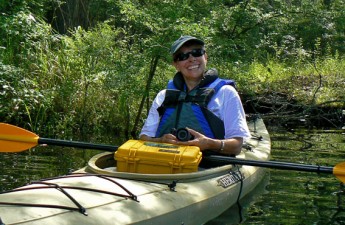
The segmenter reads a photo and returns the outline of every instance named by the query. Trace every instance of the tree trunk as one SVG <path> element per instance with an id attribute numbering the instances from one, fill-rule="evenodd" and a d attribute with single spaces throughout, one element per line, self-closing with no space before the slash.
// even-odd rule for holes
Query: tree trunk
<path id="1" fill-rule="evenodd" d="M 137 138 L 138 128 L 138 126 L 141 114 L 144 107 L 146 98 L 148 97 L 149 91 L 157 66 L 159 60 L 159 56 L 154 56 L 151 60 L 150 66 L 150 70 L 144 93 L 139 107 L 138 111 L 133 128 L 131 132 L 131 135 L 133 139 Z"/>
<path id="2" fill-rule="evenodd" d="M 79 26 L 87 30 L 90 24 L 89 17 L 89 0 L 69 0 L 65 3 L 53 6 L 52 11 L 48 12 L 47 18 L 54 29 L 58 31 L 61 34 L 66 34 L 69 30 Z"/>

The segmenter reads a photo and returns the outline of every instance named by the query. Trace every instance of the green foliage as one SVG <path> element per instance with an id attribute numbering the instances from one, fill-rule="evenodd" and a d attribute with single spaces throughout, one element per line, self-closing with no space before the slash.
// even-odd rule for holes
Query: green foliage
<path id="1" fill-rule="evenodd" d="M 6 33 L 1 41 L 1 59 L 0 64 L 1 82 L 0 86 L 2 107 L 0 114 L 4 120 L 22 124 L 26 127 L 30 127 L 33 129 L 39 129 L 40 126 L 44 126 L 47 119 L 47 112 L 50 108 L 49 105 L 51 98 L 45 95 L 46 90 L 41 87 L 39 76 L 42 72 L 42 58 L 46 57 L 46 53 L 49 52 L 50 45 L 54 44 L 55 37 L 52 33 L 49 26 L 39 18 L 35 18 L 29 11 L 19 11 L 8 17 L 1 17 L 2 23 L 0 29 L 2 33 Z"/>
<path id="2" fill-rule="evenodd" d="M 77 135 L 85 138 L 96 133 L 109 132 L 116 134 L 128 133 L 134 126 L 141 126 L 145 118 L 153 96 L 166 85 L 167 80 L 172 78 L 175 70 L 171 65 L 170 46 L 173 41 L 182 35 L 192 35 L 205 39 L 210 66 L 218 69 L 222 77 L 235 79 L 241 93 L 251 96 L 275 92 L 285 94 L 290 98 L 305 104 L 344 107 L 344 46 L 345 16 L 343 0 L 325 1 L 266 1 L 208 0 L 196 1 L 154 0 L 140 1 L 99 0 L 91 1 L 77 0 L 73 2 L 59 1 L 22 1 L 1 2 L 0 29 L 0 83 L 0 99 L 2 103 L 0 110 L 0 118 L 4 121 L 15 123 L 47 135 L 55 135 L 68 138 Z M 86 17 L 76 17 L 87 21 L 81 21 L 71 18 L 59 18 L 63 16 L 80 16 L 77 9 L 82 4 Z M 53 29 L 59 21 L 68 34 L 58 34 Z M 74 2 L 74 11 L 64 12 Z M 139 125 L 135 120 L 139 117 Z"/>
<path id="3" fill-rule="evenodd" d="M 0 118 L 3 118 L 3 120 L 12 122 L 16 124 L 23 124 L 24 126 L 28 126 L 32 129 L 35 129 L 37 126 L 42 125 L 41 123 L 46 121 L 46 116 L 45 110 L 49 109 L 49 101 L 50 99 L 43 95 L 43 93 L 38 89 L 38 85 L 34 81 L 27 78 L 21 74 L 24 72 L 20 69 L 12 66 L 0 64 L 0 72 L 1 76 L 0 81 L 0 102 L 2 102 L 0 113 Z"/>

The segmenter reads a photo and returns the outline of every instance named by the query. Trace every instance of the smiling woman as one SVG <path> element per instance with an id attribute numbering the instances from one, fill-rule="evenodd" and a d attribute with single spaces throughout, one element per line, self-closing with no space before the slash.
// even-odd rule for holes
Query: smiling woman
<path id="1" fill-rule="evenodd" d="M 189 91 L 195 88 L 200 82 L 206 69 L 207 59 L 207 55 L 204 49 L 204 42 L 196 38 L 189 36 L 183 36 L 177 40 L 173 45 L 171 49 L 171 53 L 173 56 L 174 61 L 173 64 L 178 72 L 182 74 L 186 85 L 188 90 Z"/>
<path id="2" fill-rule="evenodd" d="M 196 37 L 188 36 L 182 36 L 173 43 L 171 49 L 173 64 L 177 71 L 172 81 L 168 83 L 167 89 L 160 91 L 154 101 L 150 110 L 149 115 L 139 137 L 144 140 L 163 142 L 174 144 L 182 144 L 198 146 L 204 153 L 228 155 L 235 155 L 239 154 L 244 138 L 250 137 L 242 104 L 238 94 L 234 87 L 234 82 L 230 80 L 219 79 L 216 69 L 207 70 L 207 55 L 204 42 Z M 181 141 L 170 131 L 182 129 L 180 128 L 187 128 L 193 138 L 186 141 Z"/>

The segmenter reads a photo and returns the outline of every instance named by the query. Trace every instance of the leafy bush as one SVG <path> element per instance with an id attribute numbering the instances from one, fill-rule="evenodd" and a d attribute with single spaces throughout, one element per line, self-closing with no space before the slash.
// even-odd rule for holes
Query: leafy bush
<path id="1" fill-rule="evenodd" d="M 344 14 L 342 1 L 309 3 L 308 1 L 287 3 L 276 1 L 215 1 L 203 0 L 203 4 L 187 1 L 182 3 L 177 1 L 154 1 L 149 4 L 144 1 L 120 1 L 116 0 L 100 1 L 40 1 L 9 1 L 0 5 L 5 8 L 0 16 L 0 69 L 0 99 L 2 103 L 0 115 L 2 121 L 15 123 L 46 135 L 71 138 L 75 135 L 83 138 L 100 133 L 135 133 L 142 124 L 153 97 L 158 91 L 166 86 L 167 80 L 172 78 L 175 70 L 170 64 L 171 58 L 168 52 L 171 43 L 181 35 L 194 35 L 202 38 L 206 41 L 210 67 L 216 67 L 222 77 L 236 79 L 240 93 L 251 98 L 258 98 L 272 94 L 281 94 L 302 104 L 313 106 L 326 106 L 344 107 L 344 52 L 343 42 Z M 89 24 L 84 27 L 72 26 L 68 23 L 61 25 L 68 33 L 63 35 L 55 33 L 49 24 L 44 20 L 45 16 L 56 22 L 62 14 L 67 17 L 77 13 L 78 6 L 68 8 L 72 3 L 85 6 L 83 13 L 91 13 L 79 24 Z M 63 13 L 63 9 L 76 10 Z M 74 18 L 66 18 L 68 22 Z"/>

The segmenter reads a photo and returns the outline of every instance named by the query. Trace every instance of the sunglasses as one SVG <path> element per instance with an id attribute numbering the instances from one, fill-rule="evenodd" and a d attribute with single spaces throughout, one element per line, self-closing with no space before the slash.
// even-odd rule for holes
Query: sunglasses
<path id="1" fill-rule="evenodd" d="M 174 61 L 183 61 L 188 59 L 191 54 L 194 57 L 199 57 L 205 54 L 207 52 L 203 49 L 194 49 L 191 51 L 186 53 L 182 53 L 178 54 L 174 57 Z"/>

